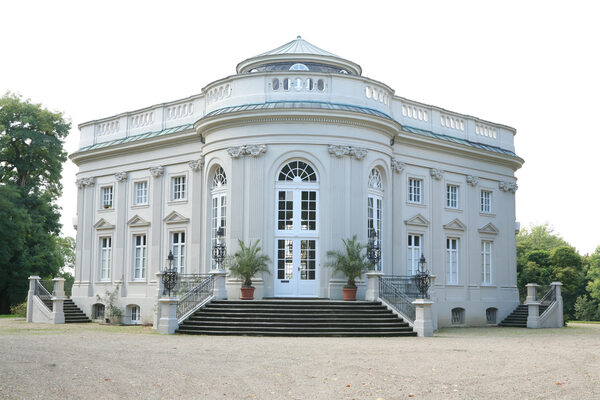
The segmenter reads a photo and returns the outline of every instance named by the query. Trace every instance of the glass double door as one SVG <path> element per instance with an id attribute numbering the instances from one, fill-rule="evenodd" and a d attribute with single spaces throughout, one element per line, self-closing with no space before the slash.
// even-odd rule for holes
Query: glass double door
<path id="1" fill-rule="evenodd" d="M 318 222 L 318 190 L 303 190 L 296 186 L 277 190 L 277 209 L 275 246 L 274 296 L 279 297 L 318 297 L 317 281 L 318 277 L 318 234 L 317 230 Z"/>

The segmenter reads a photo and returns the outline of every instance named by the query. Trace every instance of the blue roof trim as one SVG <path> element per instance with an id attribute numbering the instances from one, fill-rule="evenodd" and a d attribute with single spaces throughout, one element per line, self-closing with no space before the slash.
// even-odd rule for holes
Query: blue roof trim
<path id="1" fill-rule="evenodd" d="M 496 146 L 475 142 L 460 138 L 441 134 L 430 131 L 408 126 L 402 125 L 402 129 L 408 132 L 417 134 L 442 140 L 474 147 L 481 149 L 517 157 L 516 153 L 512 151 L 500 148 Z"/>
<path id="2" fill-rule="evenodd" d="M 102 148 L 119 144 L 126 143 L 148 138 L 166 135 L 168 134 L 180 132 L 189 129 L 193 129 L 193 124 L 186 124 L 174 127 L 173 127 L 159 131 L 147 132 L 140 134 L 127 137 L 99 143 L 83 147 L 77 150 L 74 154 L 84 151 Z"/>
<path id="3" fill-rule="evenodd" d="M 213 117 L 214 116 L 237 112 L 251 110 L 276 109 L 313 109 L 336 110 L 356 112 L 376 116 L 394 121 L 392 117 L 385 113 L 375 109 L 353 105 L 315 101 L 310 101 L 282 101 L 259 103 L 227 107 L 212 111 L 204 116 L 203 118 Z"/>

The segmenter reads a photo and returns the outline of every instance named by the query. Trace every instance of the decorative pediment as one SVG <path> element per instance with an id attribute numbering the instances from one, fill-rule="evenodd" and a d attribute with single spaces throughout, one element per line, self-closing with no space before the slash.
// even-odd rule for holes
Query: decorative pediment
<path id="1" fill-rule="evenodd" d="M 111 224 L 103 218 L 101 218 L 94 224 L 94 228 L 97 230 L 105 230 L 114 229 L 115 227 L 115 225 Z"/>
<path id="2" fill-rule="evenodd" d="M 135 215 L 127 222 L 128 226 L 133 227 L 146 227 L 150 225 L 150 223 L 139 216 Z"/>
<path id="3" fill-rule="evenodd" d="M 499 233 L 499 229 L 493 224 L 491 222 L 482 227 L 483 228 L 478 229 L 479 233 L 492 234 L 494 234 L 495 235 Z"/>
<path id="4" fill-rule="evenodd" d="M 451 230 L 464 231 L 466 230 L 466 226 L 457 218 L 448 223 L 444 225 L 443 224 L 444 229 Z"/>
<path id="5" fill-rule="evenodd" d="M 168 215 L 164 218 L 164 222 L 168 224 L 185 223 L 189 222 L 189 218 L 187 218 L 175 211 L 173 211 Z"/>
<path id="6" fill-rule="evenodd" d="M 421 226 L 425 227 L 429 226 L 430 222 L 422 215 L 419 213 L 407 220 L 405 220 L 405 224 L 408 225 Z"/>

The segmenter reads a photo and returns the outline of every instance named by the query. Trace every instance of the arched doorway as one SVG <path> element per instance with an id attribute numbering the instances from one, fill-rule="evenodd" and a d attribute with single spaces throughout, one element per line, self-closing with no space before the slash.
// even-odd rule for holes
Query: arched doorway
<path id="1" fill-rule="evenodd" d="M 296 160 L 288 163 L 279 171 L 276 187 L 276 197 L 274 277 L 274 296 L 279 297 L 318 297 L 318 230 L 319 222 L 318 203 L 319 187 L 318 178 L 313 167 L 304 161 Z"/>

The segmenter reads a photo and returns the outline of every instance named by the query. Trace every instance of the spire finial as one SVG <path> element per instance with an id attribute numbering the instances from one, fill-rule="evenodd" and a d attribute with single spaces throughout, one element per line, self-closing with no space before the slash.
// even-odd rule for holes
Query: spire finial
<path id="1" fill-rule="evenodd" d="M 298 34 L 297 39 L 302 39 L 300 35 L 299 36 Z"/>

